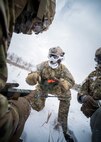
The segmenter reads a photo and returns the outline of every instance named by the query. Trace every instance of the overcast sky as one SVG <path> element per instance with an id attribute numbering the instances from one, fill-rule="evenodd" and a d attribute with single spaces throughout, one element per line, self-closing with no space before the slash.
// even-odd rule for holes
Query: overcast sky
<path id="1" fill-rule="evenodd" d="M 73 75 L 77 83 L 81 83 L 85 78 L 94 68 L 96 63 L 94 61 L 94 56 L 96 49 L 100 47 L 101 45 L 101 1 L 99 0 L 57 0 L 56 14 L 53 22 L 48 31 L 38 35 L 33 34 L 31 35 L 16 34 L 14 33 L 10 48 L 9 47 L 9 52 L 13 52 L 24 59 L 25 61 L 29 61 L 35 65 L 45 60 L 47 60 L 48 52 L 48 51 L 50 47 L 59 46 L 65 51 L 65 59 L 63 63 L 66 64 L 66 65 Z"/>

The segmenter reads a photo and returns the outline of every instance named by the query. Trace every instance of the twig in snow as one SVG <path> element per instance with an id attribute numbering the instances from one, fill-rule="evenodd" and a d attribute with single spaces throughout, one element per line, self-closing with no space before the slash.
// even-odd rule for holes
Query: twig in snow
<path id="1" fill-rule="evenodd" d="M 47 124 L 50 118 L 52 113 L 48 113 L 48 115 L 47 120 L 43 123 L 42 127 L 45 123 Z"/>

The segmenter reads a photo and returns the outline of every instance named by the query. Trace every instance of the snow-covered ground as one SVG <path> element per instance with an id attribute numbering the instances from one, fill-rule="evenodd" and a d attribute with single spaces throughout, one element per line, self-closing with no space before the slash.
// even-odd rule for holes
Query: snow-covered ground
<path id="1" fill-rule="evenodd" d="M 31 113 L 27 121 L 26 122 L 24 130 L 21 137 L 23 138 L 24 142 L 65 142 L 62 132 L 61 126 L 57 125 L 57 117 L 59 102 L 57 98 L 53 97 L 50 97 L 46 99 L 46 102 L 45 107 L 42 111 L 38 112 L 32 109 L 31 112 Z M 81 103 L 80 105 L 77 101 L 77 92 L 73 90 L 71 90 L 72 92 L 72 97 L 70 109 L 69 114 L 69 127 L 74 133 L 78 141 L 79 142 L 91 142 L 91 132 L 89 124 L 89 119 L 88 119 L 84 116 L 80 110 Z M 8 65 L 9 73 L 8 83 L 9 82 L 17 82 L 21 85 L 17 88 L 29 89 L 33 89 L 34 87 L 26 84 L 25 79 L 28 73 L 27 71 L 23 70 L 20 69 L 11 65 Z"/>

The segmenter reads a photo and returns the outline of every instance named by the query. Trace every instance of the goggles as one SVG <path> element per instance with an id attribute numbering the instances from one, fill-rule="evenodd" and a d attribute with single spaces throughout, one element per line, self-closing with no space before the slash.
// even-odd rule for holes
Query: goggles
<path id="1" fill-rule="evenodd" d="M 52 54 L 49 55 L 50 59 L 52 56 L 54 59 L 58 59 L 59 57 L 59 56 Z"/>
<path id="2" fill-rule="evenodd" d="M 49 57 L 54 57 L 54 59 L 56 59 L 64 56 L 65 53 L 64 52 L 59 55 L 51 54 L 49 54 Z"/>
<path id="3" fill-rule="evenodd" d="M 49 60 L 53 63 L 57 63 L 58 61 L 62 61 L 64 57 L 64 54 L 61 54 L 61 56 L 56 55 L 52 54 L 49 54 Z"/>

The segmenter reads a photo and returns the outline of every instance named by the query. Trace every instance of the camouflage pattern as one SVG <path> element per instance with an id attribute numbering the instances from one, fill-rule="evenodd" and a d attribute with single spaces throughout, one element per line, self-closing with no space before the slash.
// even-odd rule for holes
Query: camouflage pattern
<path id="1" fill-rule="evenodd" d="M 2 89 L 4 87 L 7 80 L 8 73 L 7 68 L 6 60 L 7 56 L 7 51 L 9 46 L 13 31 L 14 27 L 15 20 L 17 17 L 17 15 L 19 15 L 23 9 L 23 8 L 25 5 L 27 1 L 28 0 L 23 0 L 20 2 L 16 1 L 18 0 L 13 1 L 15 0 L 8 1 L 10 0 L 0 0 L 0 19 L 1 17 L 0 24 L 0 89 Z M 17 10 L 20 4 L 21 4 L 19 11 L 19 13 Z M 15 11 L 16 9 L 16 13 Z"/>
<path id="2" fill-rule="evenodd" d="M 98 68 L 97 66 L 96 70 L 89 74 L 89 75 L 85 81 L 84 82 L 80 90 L 80 95 L 79 93 L 80 97 L 82 95 L 89 95 L 93 97 L 93 99 L 98 100 L 100 100 L 101 98 L 101 68 Z"/>
<path id="3" fill-rule="evenodd" d="M 0 111 L 0 142 L 18 142 L 19 139 L 22 133 L 24 126 L 25 123 L 30 113 L 30 109 L 31 109 L 29 102 L 23 97 L 19 97 L 18 100 L 10 100 L 8 101 L 5 97 L 0 94 L 0 110 L 4 110 L 5 111 Z M 3 102 L 5 103 L 2 103 Z"/>
<path id="4" fill-rule="evenodd" d="M 64 100 L 60 100 L 59 109 L 58 116 L 58 120 L 60 123 L 62 127 L 63 131 L 69 134 L 68 123 L 68 115 L 70 104 L 70 98 Z"/>
<path id="5" fill-rule="evenodd" d="M 101 98 L 101 67 L 99 66 L 100 67 L 96 67 L 96 70 L 90 73 L 87 78 L 82 85 L 80 89 L 80 92 L 78 94 L 79 99 L 81 96 L 88 95 L 92 97 L 97 104 L 96 106 L 98 106 L 93 113 L 90 118 L 90 124 L 92 132 L 92 142 L 100 142 L 101 140 L 101 102 L 100 104 Z M 89 114 L 91 110 L 92 112 L 93 110 L 93 106 L 95 105 L 90 105 L 90 102 L 87 107 L 87 105 L 84 107 L 88 110 L 86 111 L 90 111 L 88 112 Z M 84 102 L 82 106 L 85 104 Z"/>
<path id="6" fill-rule="evenodd" d="M 39 74 L 36 72 L 32 72 L 34 73 L 29 73 L 27 79 L 26 77 L 26 82 L 30 85 L 36 85 L 38 80 L 39 80 Z"/>
<path id="7" fill-rule="evenodd" d="M 64 55 L 64 53 L 62 49 L 58 46 L 59 47 L 53 47 L 49 49 L 49 56 L 50 54 L 58 56 Z"/>
<path id="8" fill-rule="evenodd" d="M 32 34 L 32 31 L 38 34 L 39 33 L 47 30 L 48 28 L 51 24 L 54 18 L 56 5 L 56 1 L 54 0 L 35 0 L 37 1 L 29 0 L 30 1 L 26 0 L 0 0 L 0 89 L 2 89 L 4 87 L 7 80 L 8 74 L 6 61 L 7 57 L 7 51 L 10 44 L 13 32 L 13 31 L 17 33 Z"/>
<path id="9" fill-rule="evenodd" d="M 36 90 L 33 91 L 35 91 L 34 94 L 36 98 L 33 98 L 32 105 L 33 109 L 39 111 L 44 108 L 45 104 L 45 96 L 47 96 L 49 94 L 57 95 L 59 100 L 60 100 L 60 104 L 59 108 L 58 117 L 59 122 L 62 124 L 63 130 L 63 131 L 67 132 L 67 122 L 69 107 L 71 98 L 71 94 L 70 89 L 74 84 L 74 80 L 73 77 L 67 68 L 62 64 L 57 68 L 56 69 L 52 69 L 48 64 L 48 61 L 44 61 L 46 62 L 43 62 L 37 66 L 37 71 L 40 77 L 41 78 L 36 87 Z M 67 90 L 61 85 L 60 80 L 61 78 L 69 82 L 69 89 Z M 53 82 L 51 83 L 48 82 L 48 80 L 53 80 Z M 41 94 L 41 98 L 40 96 Z M 30 83 L 30 80 L 29 81 Z"/>
<path id="10" fill-rule="evenodd" d="M 33 31 L 36 34 L 42 33 L 42 32 L 47 30 L 52 23 L 52 22 L 54 18 L 56 6 L 56 0 L 35 0 L 37 1 L 30 0 L 26 6 L 23 10 L 23 11 L 20 15 L 16 20 L 14 31 L 14 32 L 19 33 L 28 34 L 32 34 Z"/>
<path id="11" fill-rule="evenodd" d="M 34 17 L 37 25 L 37 21 L 38 23 L 36 16 L 40 1 L 48 2 L 50 0 L 35 0 L 37 1 L 29 0 L 0 0 L 0 90 L 4 88 L 6 84 L 7 78 L 8 80 L 7 61 L 7 53 L 11 40 L 13 32 L 15 28 L 15 25 L 23 29 L 24 32 L 22 33 L 29 34 L 29 29 L 33 30 L 33 23 Z M 0 93 L 0 142 L 18 142 L 20 136 L 23 130 L 23 128 L 27 118 L 28 118 L 30 110 L 29 102 L 24 98 L 20 98 L 17 100 L 13 100 L 8 102 L 8 100 L 4 99 Z M 22 18 L 23 18 L 22 14 L 24 10 L 28 5 L 28 9 L 31 13 L 30 14 L 36 13 L 34 14 L 36 15 L 26 15 L 28 16 L 27 20 L 28 20 L 30 16 L 32 18 L 31 21 L 29 21 L 24 25 L 21 23 L 17 23 L 17 19 Z M 52 20 L 47 22 L 49 22 L 48 25 L 45 23 L 46 21 L 46 19 L 44 20 L 44 25 L 41 25 L 45 28 L 41 30 L 43 31 L 47 29 L 47 26 L 49 27 L 54 17 L 48 17 L 51 15 L 47 15 L 49 21 L 50 19 Z M 20 19 L 21 21 L 22 22 L 25 24 L 25 19 Z M 43 11 L 46 10 L 42 7 L 47 4 L 45 3 L 42 4 L 44 5 L 40 7 L 43 8 Z M 52 0 L 54 4 L 55 7 L 55 0 Z M 32 2 L 32 5 L 29 5 L 30 2 Z M 27 30 L 24 29 L 25 26 L 26 28 Z M 21 24 L 23 25 L 21 26 L 23 27 L 20 27 Z M 49 4 L 50 8 L 53 8 L 50 6 Z M 45 8 L 48 10 L 50 9 Z M 49 11 L 48 13 L 45 14 L 49 14 Z M 38 5 L 35 4 L 38 3 Z M 41 12 L 42 9 L 40 9 Z M 24 15 L 25 17 L 27 16 L 25 15 Z M 54 12 L 53 15 L 55 14 Z M 31 25 L 32 27 L 29 26 Z M 33 10 L 32 8 L 33 6 Z M 7 108 L 7 112 L 6 110 Z"/>

